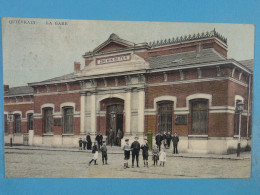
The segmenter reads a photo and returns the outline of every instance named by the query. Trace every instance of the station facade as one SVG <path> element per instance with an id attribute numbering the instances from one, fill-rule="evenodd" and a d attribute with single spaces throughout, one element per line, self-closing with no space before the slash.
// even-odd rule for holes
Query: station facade
<path id="1" fill-rule="evenodd" d="M 137 135 L 141 143 L 148 131 L 152 131 L 154 136 L 159 133 L 164 132 L 176 133 L 180 136 L 179 152 L 227 154 L 235 152 L 240 136 L 242 149 L 251 144 L 251 129 L 253 60 L 237 61 L 227 57 L 228 49 L 227 40 L 214 30 L 210 32 L 145 43 L 134 43 L 123 39 L 112 33 L 108 39 L 92 51 L 86 52 L 83 56 L 85 63 L 82 68 L 79 62 L 74 62 L 74 73 L 39 82 L 31 83 L 26 86 L 10 88 L 5 84 L 4 92 L 5 142 L 8 143 L 11 137 L 14 143 L 23 144 L 26 135 L 29 145 L 61 147 L 77 146 L 79 138 L 85 138 L 87 133 L 90 133 L 93 140 L 96 133 L 102 133 L 106 139 L 111 128 L 116 136 L 119 130 L 123 132 L 123 139 L 128 138 L 132 141 Z M 244 103 L 244 109 L 241 118 L 241 126 L 237 109 L 238 102 Z"/>

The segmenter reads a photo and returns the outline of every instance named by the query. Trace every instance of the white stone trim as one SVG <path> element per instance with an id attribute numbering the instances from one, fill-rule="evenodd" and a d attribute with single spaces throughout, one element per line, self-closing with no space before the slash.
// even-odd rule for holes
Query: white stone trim
<path id="1" fill-rule="evenodd" d="M 63 113 L 62 112 L 63 107 L 73 107 L 73 113 L 75 114 L 76 113 L 75 108 L 76 105 L 75 102 L 63 102 L 65 103 L 61 103 L 60 106 L 61 111 L 59 112 Z"/>
<path id="2" fill-rule="evenodd" d="M 234 78 L 230 77 L 215 77 L 213 78 L 202 78 L 198 79 L 184 80 L 180 79 L 182 80 L 168 82 L 154 83 L 147 84 L 147 86 L 161 86 L 168 85 L 179 84 L 192 83 L 203 82 L 214 81 L 225 80 L 229 80 L 241 85 L 241 86 L 248 87 L 248 84 L 245 83 Z"/>
<path id="3" fill-rule="evenodd" d="M 51 103 L 46 103 L 42 105 L 41 108 L 41 116 L 43 114 L 42 110 L 45 108 L 53 108 L 53 114 L 55 111 L 55 104 Z"/>
<path id="4" fill-rule="evenodd" d="M 26 118 L 28 114 L 33 114 L 34 112 L 34 110 L 30 110 L 26 111 Z"/>
<path id="5" fill-rule="evenodd" d="M 16 102 L 18 103 L 13 102 L 11 103 L 4 103 L 4 105 L 15 105 L 28 104 L 33 104 L 35 102 Z"/>
<path id="6" fill-rule="evenodd" d="M 125 96 L 118 94 L 107 94 L 105 95 L 104 95 L 98 98 L 96 102 L 96 106 L 98 111 L 100 111 L 100 102 L 105 99 L 110 98 L 118 98 L 124 100 L 125 103 Z"/>
<path id="7" fill-rule="evenodd" d="M 239 95 L 235 95 L 235 99 L 234 106 L 236 106 L 236 102 L 237 100 L 241 100 L 243 104 L 244 102 L 244 98 L 243 97 Z"/>
<path id="8" fill-rule="evenodd" d="M 211 94 L 201 93 L 195 93 L 197 94 L 193 94 L 186 97 L 186 108 L 189 109 L 189 101 L 195 99 L 207 99 L 209 102 L 209 109 L 211 108 L 212 102 L 212 96 Z"/>
<path id="9" fill-rule="evenodd" d="M 156 110 L 157 106 L 157 103 L 161 101 L 172 101 L 174 105 L 174 111 L 176 109 L 177 101 L 177 97 L 175 96 L 160 96 L 155 98 L 154 99 L 154 109 L 152 110 Z"/>

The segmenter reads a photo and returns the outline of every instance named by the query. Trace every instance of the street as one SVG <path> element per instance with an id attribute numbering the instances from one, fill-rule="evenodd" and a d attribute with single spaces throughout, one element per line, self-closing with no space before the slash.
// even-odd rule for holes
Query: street
<path id="1" fill-rule="evenodd" d="M 92 159 L 92 154 L 87 152 L 59 151 L 15 149 L 5 148 L 5 176 L 8 178 L 246 178 L 250 177 L 251 163 L 251 159 L 244 159 L 240 160 L 226 159 L 198 158 L 171 157 L 167 157 L 167 159 L 165 167 L 160 166 L 154 167 L 152 161 L 152 157 L 149 155 L 149 168 L 143 166 L 143 159 L 140 151 L 139 161 L 140 168 L 137 167 L 125 169 L 123 167 L 124 160 L 123 154 L 108 154 L 108 161 L 109 165 L 102 165 L 101 153 L 99 153 L 98 165 L 94 165 L 93 162 L 89 167 L 88 162 Z M 131 159 L 130 157 L 129 166 L 131 165 Z"/>

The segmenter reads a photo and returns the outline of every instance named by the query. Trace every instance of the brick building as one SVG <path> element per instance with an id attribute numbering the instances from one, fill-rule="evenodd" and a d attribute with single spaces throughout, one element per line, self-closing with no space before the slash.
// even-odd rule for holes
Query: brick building
<path id="1" fill-rule="evenodd" d="M 79 137 L 84 138 L 88 132 L 94 137 L 95 133 L 100 132 L 105 136 L 109 135 L 109 130 L 113 129 L 115 136 L 119 130 L 123 132 L 124 138 L 128 137 L 131 141 L 135 135 L 141 138 L 147 135 L 147 131 L 151 130 L 155 136 L 158 132 L 177 132 L 180 137 L 179 152 L 191 152 L 225 154 L 236 151 L 239 134 L 239 115 L 236 110 L 236 105 L 240 102 L 244 102 L 244 109 L 241 119 L 241 146 L 251 145 L 252 82 L 253 66 L 253 60 L 239 61 L 227 58 L 227 40 L 214 30 L 210 32 L 147 43 L 135 43 L 124 40 L 112 33 L 108 39 L 92 51 L 86 52 L 83 56 L 85 63 L 83 68 L 79 62 L 74 62 L 74 72 L 60 77 L 28 84 L 28 86 L 11 88 L 5 85 L 4 100 L 5 132 L 5 142 L 9 142 L 11 136 L 15 143 L 22 144 L 24 135 L 29 136 L 29 145 L 68 146 L 77 146 Z"/>

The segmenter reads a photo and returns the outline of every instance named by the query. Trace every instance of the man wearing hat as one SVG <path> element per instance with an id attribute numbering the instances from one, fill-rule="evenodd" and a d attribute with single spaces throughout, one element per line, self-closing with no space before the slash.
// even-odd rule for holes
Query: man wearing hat
<path id="1" fill-rule="evenodd" d="M 139 168 L 139 159 L 140 143 L 136 140 L 138 140 L 138 137 L 135 137 L 135 141 L 131 144 L 132 154 L 132 169 L 134 166 L 134 161 L 136 157 L 137 168 L 138 166 Z"/>
<path id="2" fill-rule="evenodd" d="M 104 159 L 105 161 L 106 166 L 108 164 L 107 161 L 107 152 L 106 141 L 103 141 L 103 146 L 102 144 L 100 151 L 101 149 L 102 155 L 102 160 L 104 166 Z"/>
<path id="3" fill-rule="evenodd" d="M 144 168 L 146 166 L 148 169 L 148 154 L 149 146 L 147 140 L 147 138 L 145 138 L 144 141 L 144 143 L 141 147 L 141 148 L 143 152 L 142 151 L 144 163 Z"/>
<path id="4" fill-rule="evenodd" d="M 124 166 L 125 170 L 127 168 L 129 168 L 128 163 L 129 157 L 130 159 L 130 154 L 131 148 L 129 144 L 129 139 L 125 139 L 126 144 L 125 144 L 123 148 L 124 152 L 124 157 L 125 163 L 124 161 Z"/>

